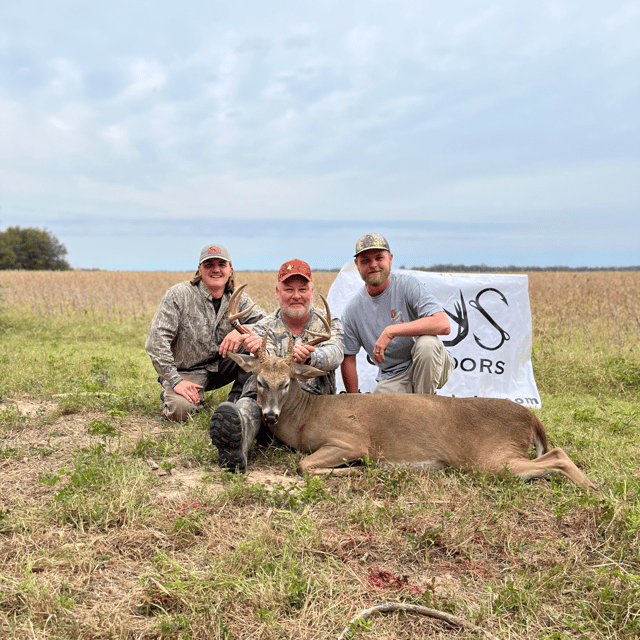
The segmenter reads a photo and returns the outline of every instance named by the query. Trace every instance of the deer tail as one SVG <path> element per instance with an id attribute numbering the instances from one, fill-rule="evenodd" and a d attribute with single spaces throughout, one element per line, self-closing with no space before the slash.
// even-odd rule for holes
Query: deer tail
<path id="1" fill-rule="evenodd" d="M 548 438 L 544 427 L 540 419 L 535 414 L 531 413 L 532 417 L 533 434 L 532 435 L 533 444 L 536 450 L 536 456 L 539 457 L 548 452 Z"/>

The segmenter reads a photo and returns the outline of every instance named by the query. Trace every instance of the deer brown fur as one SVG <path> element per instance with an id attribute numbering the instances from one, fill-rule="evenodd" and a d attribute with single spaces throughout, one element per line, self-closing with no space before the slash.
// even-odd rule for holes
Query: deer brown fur
<path id="1" fill-rule="evenodd" d="M 313 475 L 352 473 L 352 468 L 343 465 L 358 460 L 369 460 L 387 464 L 404 464 L 434 468 L 453 467 L 468 471 L 477 470 L 498 473 L 510 472 L 525 479 L 545 476 L 558 471 L 583 489 L 597 490 L 595 486 L 576 466 L 561 448 L 548 449 L 548 440 L 543 424 L 531 410 L 507 399 L 487 398 L 452 398 L 443 396 L 416 394 L 362 394 L 312 395 L 302 390 L 296 381 L 327 374 L 322 370 L 292 362 L 290 357 L 282 358 L 266 355 L 264 340 L 259 358 L 247 355 L 229 354 L 244 370 L 253 372 L 257 379 L 258 397 L 264 420 L 278 439 L 296 449 L 309 454 L 299 462 L 299 471 Z M 533 445 L 538 457 L 530 459 L 527 454 Z"/>

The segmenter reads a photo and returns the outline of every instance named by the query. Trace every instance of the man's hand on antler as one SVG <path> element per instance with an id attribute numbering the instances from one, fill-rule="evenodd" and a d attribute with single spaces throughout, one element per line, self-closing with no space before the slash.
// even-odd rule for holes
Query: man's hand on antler
<path id="1" fill-rule="evenodd" d="M 305 363 L 310 356 L 315 350 L 315 347 L 307 344 L 295 344 L 293 351 L 293 362 L 302 364 Z"/>
<path id="2" fill-rule="evenodd" d="M 261 347 L 262 339 L 261 337 L 252 332 L 250 332 L 239 336 L 239 340 L 245 350 L 255 356 Z"/>
<path id="3" fill-rule="evenodd" d="M 242 345 L 242 341 L 243 335 L 236 330 L 232 330 L 222 341 L 219 347 L 219 352 L 222 357 L 226 357 L 227 353 L 237 353 L 238 349 Z"/>

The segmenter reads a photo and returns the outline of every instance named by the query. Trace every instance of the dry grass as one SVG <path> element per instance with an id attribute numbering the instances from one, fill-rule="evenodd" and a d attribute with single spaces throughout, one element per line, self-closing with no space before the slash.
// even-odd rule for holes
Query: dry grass
<path id="1" fill-rule="evenodd" d="M 0 271 L 0 303 L 15 310 L 43 314 L 49 317 L 88 317 L 93 320 L 118 319 L 150 320 L 166 290 L 173 285 L 191 278 L 193 273 L 163 272 L 52 271 L 48 272 Z M 249 284 L 247 291 L 253 300 L 270 313 L 277 307 L 274 294 L 276 274 L 272 272 L 236 272 L 236 285 Z M 336 272 L 317 272 L 314 276 L 316 291 L 326 295 L 337 274 Z"/>
<path id="2" fill-rule="evenodd" d="M 166 288 L 192 274 L 79 272 L 40 273 L 0 272 L 0 294 L 10 325 L 5 334 L 0 311 L 0 381 L 5 404 L 0 406 L 0 637 L 20 639 L 317 639 L 338 638 L 349 619 L 361 610 L 388 599 L 429 606 L 466 619 L 498 637 L 513 640 L 536 638 L 623 640 L 640 634 L 640 433 L 640 355 L 640 273 L 535 273 L 530 275 L 534 354 L 548 430 L 604 489 L 601 498 L 586 496 L 564 481 L 523 484 L 514 480 L 467 476 L 456 472 L 427 474 L 373 468 L 351 478 L 305 480 L 292 474 L 299 454 L 272 448 L 258 452 L 245 479 L 220 474 L 207 434 L 208 414 L 223 397 L 219 393 L 208 398 L 208 410 L 182 426 L 166 423 L 158 415 L 157 385 L 142 347 L 148 322 Z M 396 613 L 371 619 L 347 636 L 353 639 L 479 638 L 475 632 L 454 629 L 432 619 Z M 274 273 L 238 273 L 237 283 L 249 282 L 251 298 L 272 311 Z M 101 381 L 100 393 L 72 394 L 77 381 Z M 316 289 L 326 295 L 336 273 L 318 273 Z M 11 394 L 2 379 L 11 376 L 29 392 Z M 54 371 L 62 378 L 39 393 L 38 381 Z M 16 363 L 12 353 L 34 339 L 38 344 Z M 619 385 L 602 386 L 608 368 L 620 377 Z M 600 395 L 591 394 L 584 368 L 597 382 Z"/>
<path id="3" fill-rule="evenodd" d="M 540 347 L 559 338 L 563 338 L 570 342 L 577 340 L 588 348 L 602 348 L 602 344 L 608 344 L 622 355 L 634 354 L 638 357 L 638 342 L 636 338 L 640 330 L 640 272 L 586 272 L 570 273 L 566 272 L 536 273 L 529 274 L 529 289 L 534 335 Z"/>
<path id="4" fill-rule="evenodd" d="M 161 298 L 171 285 L 191 278 L 191 272 L 126 272 L 80 271 L 55 272 L 0 271 L 0 298 L 7 307 L 31 312 L 68 316 L 73 314 L 117 318 L 126 316 L 145 319 L 154 313 Z M 529 274 L 529 288 L 533 325 L 538 335 L 566 330 L 572 333 L 591 335 L 604 331 L 616 342 L 623 346 L 628 342 L 625 338 L 637 331 L 640 326 L 640 272 L 534 272 Z M 237 285 L 248 283 L 248 292 L 256 302 L 269 311 L 275 308 L 274 290 L 276 279 L 274 272 L 236 272 Z M 314 274 L 317 293 L 327 294 L 338 272 L 320 272 Z"/>

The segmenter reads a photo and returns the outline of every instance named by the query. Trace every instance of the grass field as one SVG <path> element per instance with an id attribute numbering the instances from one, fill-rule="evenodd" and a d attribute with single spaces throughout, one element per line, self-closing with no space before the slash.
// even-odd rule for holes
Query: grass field
<path id="1" fill-rule="evenodd" d="M 561 446 L 602 491 L 589 496 L 562 479 L 524 483 L 513 478 L 372 468 L 350 478 L 306 479 L 294 475 L 299 454 L 275 448 L 258 451 L 245 478 L 220 473 L 208 437 L 209 414 L 225 397 L 224 390 L 207 395 L 207 410 L 180 426 L 160 419 L 159 385 L 143 347 L 148 325 L 166 288 L 192 274 L 105 272 L 0 272 L 0 638 L 37 639 L 353 639 L 466 638 L 623 639 L 640 637 L 640 272 L 531 273 L 529 281 L 533 326 L 533 366 L 543 406 L 539 412 L 554 446 Z M 428 607 L 468 623 L 466 628 L 430 617 L 397 611 L 347 623 L 361 611 L 387 600 Z M 248 282 L 251 297 L 269 311 L 275 308 L 273 273 L 237 273 L 237 283 Z M 336 274 L 319 272 L 315 289 L 326 294 Z"/>

